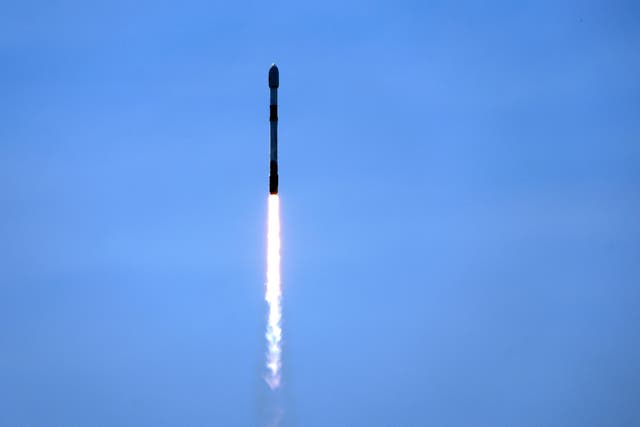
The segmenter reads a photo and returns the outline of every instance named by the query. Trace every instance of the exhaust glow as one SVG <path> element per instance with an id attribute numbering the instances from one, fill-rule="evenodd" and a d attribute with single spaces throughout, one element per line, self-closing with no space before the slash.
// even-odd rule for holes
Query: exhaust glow
<path id="1" fill-rule="evenodd" d="M 281 258 L 280 253 L 281 246 L 280 235 L 279 195 L 271 193 L 268 200 L 268 220 L 267 243 L 267 278 L 265 299 L 269 306 L 266 336 L 268 347 L 266 365 L 268 371 L 265 380 L 271 389 L 277 389 L 280 385 L 281 375 L 280 371 L 281 365 L 281 348 L 282 334 L 281 321 L 282 317 L 281 304 L 281 285 L 280 262 Z"/>

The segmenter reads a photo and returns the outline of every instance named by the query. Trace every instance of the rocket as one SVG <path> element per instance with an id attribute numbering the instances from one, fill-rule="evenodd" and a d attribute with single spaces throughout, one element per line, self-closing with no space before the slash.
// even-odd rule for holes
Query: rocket
<path id="1" fill-rule="evenodd" d="M 277 92 L 279 85 L 279 71 L 276 65 L 273 63 L 269 70 L 268 77 L 268 82 L 270 90 L 270 114 L 269 118 L 270 124 L 270 161 L 269 184 L 269 190 L 270 194 L 278 194 L 278 170 L 277 147 L 277 128 L 278 124 L 277 103 Z"/>

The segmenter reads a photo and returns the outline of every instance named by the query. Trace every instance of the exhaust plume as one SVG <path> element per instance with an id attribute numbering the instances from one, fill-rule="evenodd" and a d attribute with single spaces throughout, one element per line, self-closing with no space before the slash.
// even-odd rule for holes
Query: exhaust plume
<path id="1" fill-rule="evenodd" d="M 281 247 L 280 234 L 280 218 L 279 195 L 270 193 L 268 200 L 267 258 L 267 272 L 265 300 L 268 304 L 268 316 L 266 332 L 267 346 L 266 362 L 267 372 L 265 379 L 270 388 L 274 390 L 280 386 L 281 380 L 281 348 L 282 334 L 281 321 L 282 317 L 281 304 L 281 298 L 280 251 Z"/>

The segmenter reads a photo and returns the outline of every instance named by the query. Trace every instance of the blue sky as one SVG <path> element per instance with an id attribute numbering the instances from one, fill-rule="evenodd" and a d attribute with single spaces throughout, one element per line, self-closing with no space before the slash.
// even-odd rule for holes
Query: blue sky
<path id="1" fill-rule="evenodd" d="M 283 426 L 628 426 L 640 424 L 639 310 L 640 186 L 640 9 L 631 1 L 591 2 L 201 2 L 23 2 L 3 5 L 0 26 L 0 426 L 266 426 L 275 407 L 284 410 Z M 263 299 L 268 158 L 268 68 L 274 60 L 280 66 L 280 170 L 283 225 L 284 387 L 278 396 L 271 395 L 263 382 L 265 306 Z"/>

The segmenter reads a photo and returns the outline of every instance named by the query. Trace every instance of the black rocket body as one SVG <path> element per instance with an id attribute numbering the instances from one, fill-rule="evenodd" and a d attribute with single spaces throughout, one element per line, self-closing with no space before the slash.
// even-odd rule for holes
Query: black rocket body
<path id="1" fill-rule="evenodd" d="M 277 134 L 278 120 L 277 93 L 279 85 L 279 71 L 276 65 L 274 64 L 269 68 L 268 80 L 270 91 L 270 115 L 269 119 L 270 123 L 270 162 L 269 185 L 269 190 L 270 194 L 278 194 L 278 177 Z"/>

